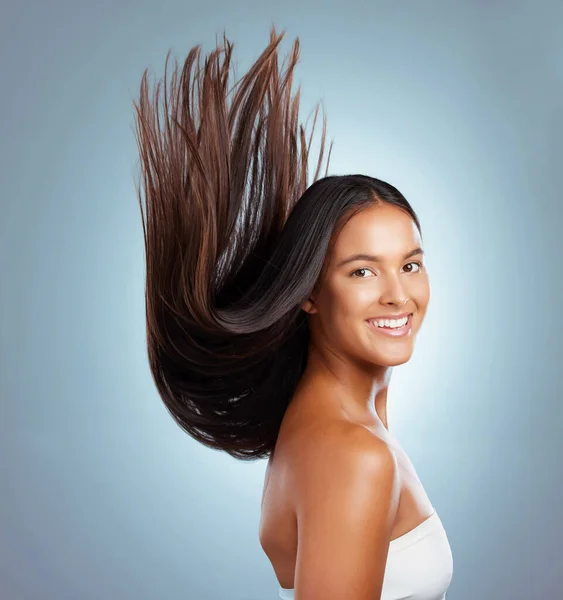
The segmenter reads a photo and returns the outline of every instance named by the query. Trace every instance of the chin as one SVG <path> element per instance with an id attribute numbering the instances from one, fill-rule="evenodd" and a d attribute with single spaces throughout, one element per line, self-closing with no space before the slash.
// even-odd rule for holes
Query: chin
<path id="1" fill-rule="evenodd" d="M 409 357 L 402 359 L 390 360 L 386 361 L 386 366 L 393 367 L 399 366 L 406 363 L 410 360 L 410 355 Z"/>
<path id="2" fill-rule="evenodd" d="M 396 356 L 392 356 L 388 354 L 381 355 L 377 357 L 375 361 L 378 365 L 392 367 L 399 366 L 408 362 L 411 358 L 412 352 L 407 353 L 403 353 Z"/>

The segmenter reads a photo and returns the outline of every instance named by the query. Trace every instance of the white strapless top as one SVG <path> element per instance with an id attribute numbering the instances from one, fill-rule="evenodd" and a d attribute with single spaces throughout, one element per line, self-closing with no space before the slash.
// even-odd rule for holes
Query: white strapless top
<path id="1" fill-rule="evenodd" d="M 390 542 L 385 571 L 382 592 L 380 600 L 446 600 L 446 592 L 451 582 L 453 571 L 453 558 L 446 532 L 436 511 L 432 515 L 412 530 Z M 285 600 L 294 600 L 294 588 L 288 589 L 279 586 L 279 597 Z"/>

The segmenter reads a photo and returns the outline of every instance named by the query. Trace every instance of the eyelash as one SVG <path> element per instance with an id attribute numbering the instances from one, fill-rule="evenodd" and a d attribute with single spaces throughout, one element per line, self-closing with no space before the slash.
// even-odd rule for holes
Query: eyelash
<path id="1" fill-rule="evenodd" d="M 415 272 L 410 272 L 407 274 L 414 274 L 419 273 L 422 268 L 422 263 L 417 261 L 412 261 L 406 264 L 414 264 L 418 266 L 419 270 Z M 350 275 L 351 277 L 360 271 L 367 270 L 372 270 L 365 267 L 353 271 Z M 357 277 L 360 279 L 366 278 L 364 277 Z"/>

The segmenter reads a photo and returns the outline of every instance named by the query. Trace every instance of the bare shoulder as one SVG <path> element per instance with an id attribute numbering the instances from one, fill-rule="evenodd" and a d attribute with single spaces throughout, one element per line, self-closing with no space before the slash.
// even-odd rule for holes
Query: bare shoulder
<path id="1" fill-rule="evenodd" d="M 398 468 L 395 455 L 386 443 L 362 426 L 341 421 L 335 421 L 308 432 L 306 441 L 302 441 L 298 457 L 298 466 L 296 470 L 299 480 L 294 490 L 296 494 L 296 509 L 300 500 L 308 495 L 315 494 L 318 485 L 322 491 L 326 486 L 336 485 L 340 490 L 345 482 L 352 483 L 354 479 L 359 482 L 364 481 L 369 485 L 373 482 L 393 486 L 398 483 Z"/>
<path id="2" fill-rule="evenodd" d="M 298 537 L 295 583 L 296 595 L 303 599 L 352 597 L 358 600 L 371 599 L 380 596 L 391 533 L 398 506 L 400 491 L 398 468 L 394 454 L 385 442 L 364 428 L 346 423 L 335 423 L 312 432 L 298 470 L 300 475 L 294 491 L 295 495 Z"/>

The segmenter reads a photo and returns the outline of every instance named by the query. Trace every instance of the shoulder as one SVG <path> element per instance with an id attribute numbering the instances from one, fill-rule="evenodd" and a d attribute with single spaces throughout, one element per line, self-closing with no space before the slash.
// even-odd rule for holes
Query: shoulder
<path id="1" fill-rule="evenodd" d="M 393 453 L 386 443 L 363 427 L 334 424 L 323 432 L 319 430 L 312 433 L 304 459 L 297 469 L 300 475 L 294 491 L 297 522 L 298 552 L 296 565 L 295 588 L 300 597 L 343 598 L 354 589 L 354 598 L 363 600 L 380 596 L 391 533 L 399 503 L 400 489 L 397 464 Z"/>
<path id="2" fill-rule="evenodd" d="M 326 460 L 327 456 L 336 459 L 341 457 L 345 460 L 358 459 L 384 461 L 393 461 L 395 456 L 385 441 L 363 426 L 347 421 L 335 419 L 318 425 L 306 432 L 304 441 L 306 454 L 313 460 Z"/>
<path id="3" fill-rule="evenodd" d="M 315 496 L 334 485 L 341 489 L 345 485 L 350 487 L 367 485 L 371 490 L 375 484 L 384 484 L 391 490 L 397 485 L 398 475 L 398 467 L 395 455 L 386 442 L 362 426 L 342 421 L 333 421 L 311 429 L 300 442 L 294 465 L 293 475 L 294 483 L 293 487 L 296 503 L 306 503 L 311 495 Z"/>

